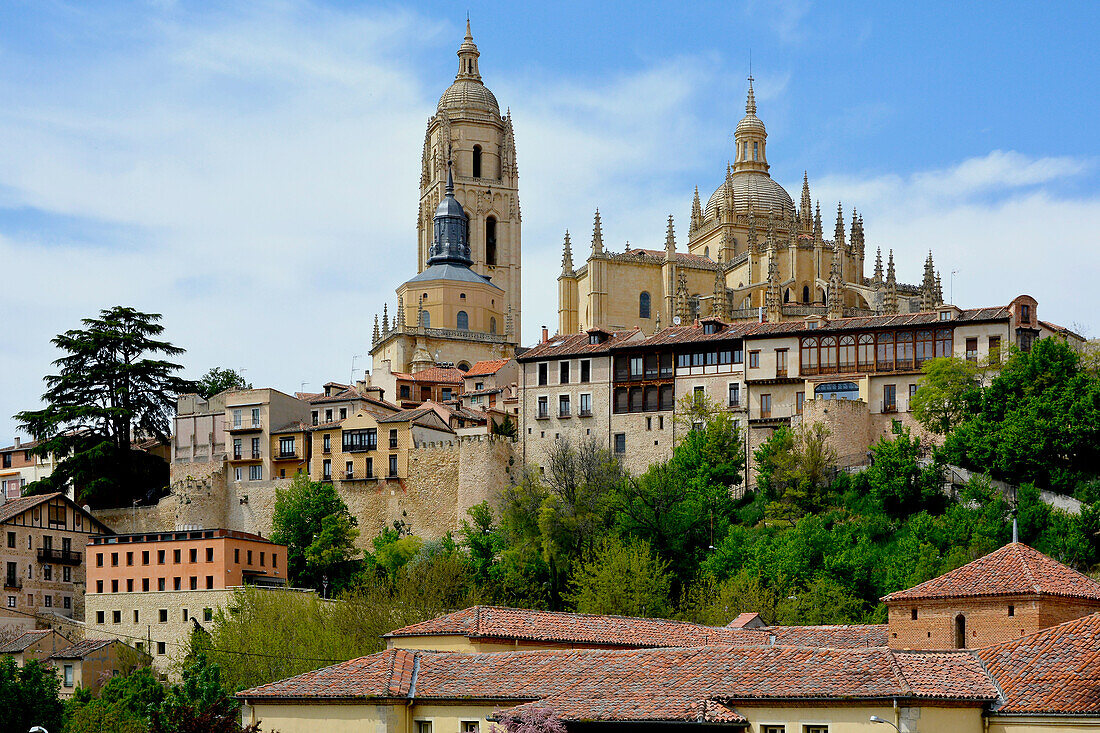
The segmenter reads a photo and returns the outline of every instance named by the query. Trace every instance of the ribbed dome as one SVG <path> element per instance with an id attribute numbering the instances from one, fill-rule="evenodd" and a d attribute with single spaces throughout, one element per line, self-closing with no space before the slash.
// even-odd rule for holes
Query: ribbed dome
<path id="1" fill-rule="evenodd" d="M 766 137 L 766 130 L 763 122 L 754 114 L 750 113 L 741 119 L 735 130 L 735 136 L 739 136 L 748 133 Z"/>
<path id="2" fill-rule="evenodd" d="M 493 93 L 482 82 L 469 79 L 458 79 L 446 89 L 440 98 L 437 109 L 439 111 L 453 111 L 468 110 L 499 114 L 499 105 Z"/>
<path id="3" fill-rule="evenodd" d="M 751 203 L 755 212 L 759 214 L 769 213 L 773 215 L 778 215 L 785 220 L 795 212 L 794 202 L 784 188 L 764 173 L 753 171 L 741 171 L 733 174 L 730 179 L 733 187 L 735 211 L 739 214 L 747 214 Z M 724 181 L 708 200 L 705 209 L 705 219 L 709 220 L 717 216 L 719 208 L 725 207 L 726 185 Z"/>

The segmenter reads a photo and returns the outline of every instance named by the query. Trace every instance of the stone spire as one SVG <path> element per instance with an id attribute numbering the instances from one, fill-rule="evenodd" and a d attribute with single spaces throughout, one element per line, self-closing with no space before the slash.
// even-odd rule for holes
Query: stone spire
<path id="1" fill-rule="evenodd" d="M 727 163 L 727 168 L 724 189 L 725 195 L 722 210 L 725 220 L 732 222 L 736 221 L 736 205 L 734 188 L 733 183 L 732 169 L 731 165 Z"/>
<path id="2" fill-rule="evenodd" d="M 514 325 L 513 308 L 511 304 L 509 304 L 505 320 L 505 335 L 511 339 L 514 335 Z"/>
<path id="3" fill-rule="evenodd" d="M 873 282 L 877 285 L 881 285 L 883 281 L 883 270 L 881 254 L 881 246 L 876 249 L 876 255 Z"/>
<path id="4" fill-rule="evenodd" d="M 452 171 L 452 161 L 448 159 L 447 179 L 444 197 L 439 204 L 433 218 L 434 226 L 433 243 L 429 252 L 428 265 L 443 264 L 453 264 L 468 267 L 473 264 L 470 254 L 468 225 L 469 219 L 462 206 L 456 201 Z"/>
<path id="5" fill-rule="evenodd" d="M 388 304 L 384 304 L 382 323 L 382 330 L 384 333 L 388 333 L 390 329 L 389 327 Z"/>
<path id="6" fill-rule="evenodd" d="M 478 68 L 478 62 L 479 52 L 477 47 L 473 40 L 470 28 L 470 22 L 467 18 L 465 37 L 457 52 L 459 59 L 459 69 L 455 80 L 465 79 L 481 81 L 481 77 Z"/>
<path id="7" fill-rule="evenodd" d="M 372 344 L 376 344 L 380 339 L 379 319 L 377 313 L 376 313 L 374 317 L 374 324 L 373 329 Z"/>
<path id="8" fill-rule="evenodd" d="M 750 203 L 748 214 L 747 251 L 750 253 L 756 251 L 758 243 L 755 216 L 754 210 Z"/>
<path id="9" fill-rule="evenodd" d="M 600 214 L 598 209 L 596 209 L 594 220 L 594 224 L 592 240 L 592 254 L 602 254 L 604 250 L 602 234 L 602 228 Z"/>
<path id="10" fill-rule="evenodd" d="M 757 110 L 754 93 L 753 84 L 754 79 L 751 75 L 748 77 L 749 85 L 746 103 L 746 114 L 754 116 L 756 115 Z"/>
<path id="11" fill-rule="evenodd" d="M 921 310 L 930 310 L 935 307 L 935 269 L 931 249 L 926 259 L 924 269 L 924 275 L 920 289 L 921 293 Z"/>
<path id="12" fill-rule="evenodd" d="M 685 276 L 682 272 L 679 276 L 676 289 L 676 315 L 680 320 L 681 325 L 685 324 L 688 319 L 688 290 Z"/>
<path id="13" fill-rule="evenodd" d="M 941 273 L 937 270 L 935 281 L 935 305 L 939 306 L 944 303 L 943 297 Z"/>
<path id="14" fill-rule="evenodd" d="M 569 277 L 574 276 L 574 270 L 570 237 L 569 231 L 567 229 L 564 236 L 562 267 L 562 275 Z"/>
<path id="15" fill-rule="evenodd" d="M 712 302 L 712 311 L 711 315 L 715 318 L 725 321 L 728 320 L 728 312 L 727 307 L 728 301 L 724 277 L 724 267 L 720 259 L 715 272 L 715 278 Z"/>
<path id="16" fill-rule="evenodd" d="M 670 213 L 668 220 L 666 231 L 665 252 L 666 260 L 671 260 L 675 258 L 676 248 L 673 217 Z"/>
<path id="17" fill-rule="evenodd" d="M 898 310 L 898 306 L 895 269 L 893 253 L 892 248 L 889 252 L 886 280 L 886 288 L 884 296 L 884 303 L 883 307 L 886 314 L 897 314 Z"/>
<path id="18" fill-rule="evenodd" d="M 703 214 L 699 194 L 698 186 L 695 186 L 694 195 L 692 206 L 690 226 L 690 231 L 694 231 L 702 225 L 703 221 Z"/>
<path id="19" fill-rule="evenodd" d="M 813 217 L 810 190 L 808 182 L 808 173 L 804 170 L 804 180 L 802 190 L 800 210 L 799 213 L 802 225 L 806 231 L 811 230 L 813 223 Z"/>
<path id="20" fill-rule="evenodd" d="M 849 244 L 853 252 L 857 251 L 858 245 L 858 215 L 856 210 L 854 207 L 850 227 Z"/>
<path id="21" fill-rule="evenodd" d="M 407 325 L 406 323 L 403 298 L 399 297 L 395 318 L 393 322 L 393 327 L 404 329 Z"/>
<path id="22" fill-rule="evenodd" d="M 814 241 L 815 245 L 819 245 L 823 243 L 823 233 L 822 220 L 820 208 L 820 200 L 816 204 L 816 209 L 814 217 L 813 229 Z"/>
<path id="23" fill-rule="evenodd" d="M 838 248 L 845 248 L 845 233 L 843 216 L 841 203 L 838 201 L 837 218 L 835 227 L 834 238 L 835 246 Z"/>

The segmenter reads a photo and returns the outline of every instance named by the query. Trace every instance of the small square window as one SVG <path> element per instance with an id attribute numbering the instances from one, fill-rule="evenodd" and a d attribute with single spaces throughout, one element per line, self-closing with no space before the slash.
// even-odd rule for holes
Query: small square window
<path id="1" fill-rule="evenodd" d="M 168 609 L 159 609 L 158 614 L 158 619 L 160 623 L 167 623 L 168 619 Z"/>

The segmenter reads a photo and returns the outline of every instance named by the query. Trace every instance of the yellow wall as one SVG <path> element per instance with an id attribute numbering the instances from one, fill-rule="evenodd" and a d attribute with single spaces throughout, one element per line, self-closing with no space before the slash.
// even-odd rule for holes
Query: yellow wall
<path id="1" fill-rule="evenodd" d="M 1100 716 L 1082 717 L 1077 719 L 1071 718 L 1063 718 L 1031 716 L 1010 717 L 1004 716 L 989 716 L 988 733 L 1080 733 L 1084 731 L 1095 731 L 1100 730 Z"/>
<path id="2" fill-rule="evenodd" d="M 903 733 L 982 733 L 983 727 L 981 707 L 901 707 L 896 720 L 894 707 L 888 703 L 883 705 L 817 706 L 780 705 L 755 707 L 742 704 L 733 704 L 734 708 L 749 720 L 748 733 L 759 733 L 767 725 L 783 725 L 789 733 L 802 733 L 805 725 L 828 725 L 829 733 L 881 732 L 894 729 L 887 725 L 871 723 L 869 719 L 873 714 L 892 723 L 897 720 Z"/>

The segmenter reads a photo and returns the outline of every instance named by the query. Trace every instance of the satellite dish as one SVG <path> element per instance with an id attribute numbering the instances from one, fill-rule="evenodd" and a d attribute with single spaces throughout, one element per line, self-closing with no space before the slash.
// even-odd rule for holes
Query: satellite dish
<path id="1" fill-rule="evenodd" d="M 679 316 L 674 316 L 673 320 L 673 324 L 677 326 L 681 325 L 681 317 Z"/>

